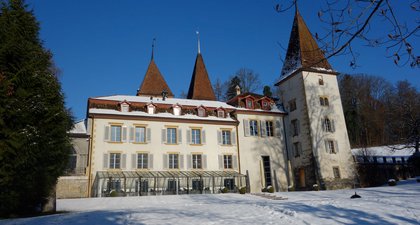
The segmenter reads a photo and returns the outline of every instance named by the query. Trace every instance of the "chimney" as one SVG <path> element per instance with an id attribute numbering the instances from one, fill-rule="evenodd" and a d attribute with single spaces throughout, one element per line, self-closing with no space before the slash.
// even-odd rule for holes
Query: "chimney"
<path id="1" fill-rule="evenodd" d="M 235 89 L 236 91 L 236 95 L 240 95 L 241 93 L 241 91 L 239 85 L 236 85 Z"/>

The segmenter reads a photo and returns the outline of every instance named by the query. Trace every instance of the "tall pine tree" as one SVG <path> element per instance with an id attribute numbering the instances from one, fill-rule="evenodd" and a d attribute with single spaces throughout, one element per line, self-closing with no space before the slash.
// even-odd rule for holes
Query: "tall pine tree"
<path id="1" fill-rule="evenodd" d="M 0 216 L 5 217 L 15 214 L 22 214 L 31 213 L 42 205 L 54 186 L 58 178 L 65 169 L 69 152 L 70 143 L 67 133 L 71 127 L 73 120 L 69 112 L 64 105 L 64 96 L 52 62 L 52 54 L 44 48 L 39 38 L 39 25 L 33 13 L 22 0 L 0 0 L 0 136 Z"/>

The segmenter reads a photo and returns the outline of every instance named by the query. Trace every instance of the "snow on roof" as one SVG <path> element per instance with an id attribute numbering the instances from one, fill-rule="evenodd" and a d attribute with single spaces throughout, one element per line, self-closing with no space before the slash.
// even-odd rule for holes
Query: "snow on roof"
<path id="1" fill-rule="evenodd" d="M 197 106 L 212 107 L 217 108 L 222 107 L 226 109 L 234 109 L 236 108 L 224 102 L 217 101 L 201 100 L 186 99 L 172 98 L 167 98 L 163 101 L 162 98 L 158 98 L 154 97 L 151 99 L 150 97 L 140 96 L 118 95 L 114 95 L 112 96 L 108 96 L 92 98 L 93 99 L 105 100 L 122 101 L 127 100 L 125 101 L 131 102 L 152 103 L 169 104 L 174 105 L 178 103 L 182 106 L 194 106 L 199 107 Z"/>
<path id="2" fill-rule="evenodd" d="M 188 114 L 178 116 L 171 113 L 165 113 L 149 114 L 145 112 L 139 111 L 123 112 L 115 110 L 109 109 L 105 109 L 89 108 L 89 113 L 97 114 L 118 115 L 140 116 L 146 117 L 163 118 L 176 118 L 180 119 L 199 120 L 224 121 L 231 122 L 235 121 L 235 120 L 229 117 L 223 118 L 221 118 L 213 116 L 204 117 L 200 117 L 196 115 Z"/>
<path id="3" fill-rule="evenodd" d="M 85 120 L 79 120 L 81 121 L 77 121 L 74 125 L 74 126 L 70 131 L 70 133 L 75 134 L 86 134 L 87 132 L 86 127 L 84 121 Z"/>
<path id="4" fill-rule="evenodd" d="M 396 145 L 394 146 L 383 146 L 369 147 L 365 149 L 361 148 L 351 149 L 353 155 L 358 156 L 410 156 L 415 152 L 415 148 L 403 148 L 403 145 Z"/>

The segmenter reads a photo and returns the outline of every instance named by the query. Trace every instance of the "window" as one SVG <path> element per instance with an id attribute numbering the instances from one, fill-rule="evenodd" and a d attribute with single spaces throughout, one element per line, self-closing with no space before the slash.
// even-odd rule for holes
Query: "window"
<path id="1" fill-rule="evenodd" d="M 296 100 L 294 99 L 290 101 L 289 102 L 289 106 L 290 112 L 291 112 L 295 110 L 296 110 Z"/>
<path id="2" fill-rule="evenodd" d="M 201 117 L 205 117 L 205 109 L 203 108 L 199 108 L 198 111 L 198 116 Z"/>
<path id="3" fill-rule="evenodd" d="M 333 167 L 333 170 L 334 178 L 338 179 L 341 178 L 339 167 Z"/>
<path id="4" fill-rule="evenodd" d="M 273 126 L 273 122 L 271 121 L 265 121 L 265 124 L 262 124 L 265 126 L 266 130 L 266 136 L 273 136 L 274 132 Z"/>
<path id="5" fill-rule="evenodd" d="M 319 85 L 324 85 L 323 77 L 320 75 L 319 74 L 319 78 L 318 82 L 319 80 Z"/>
<path id="6" fill-rule="evenodd" d="M 227 130 L 222 130 L 222 144 L 225 145 L 231 145 L 231 131 Z"/>
<path id="7" fill-rule="evenodd" d="M 323 106 L 328 106 L 329 104 L 328 98 L 326 97 L 320 97 L 320 105 Z"/>
<path id="8" fill-rule="evenodd" d="M 295 142 L 294 144 L 293 142 L 293 149 L 294 157 L 298 157 L 300 156 L 302 152 L 301 145 L 299 142 Z"/>
<path id="9" fill-rule="evenodd" d="M 250 135 L 253 136 L 258 136 L 258 127 L 257 123 L 258 124 L 256 120 L 250 120 L 249 123 L 250 131 Z"/>
<path id="10" fill-rule="evenodd" d="M 228 179 L 224 179 L 224 187 L 225 187 L 229 190 L 234 190 L 235 184 L 234 179 L 230 178 L 226 178 Z"/>
<path id="11" fill-rule="evenodd" d="M 121 133 L 122 127 L 119 125 L 111 125 L 111 142 L 121 142 Z"/>
<path id="12" fill-rule="evenodd" d="M 119 153 L 111 153 L 110 155 L 109 168 L 112 169 L 120 169 L 121 167 L 121 154 Z"/>
<path id="13" fill-rule="evenodd" d="M 145 132 L 146 128 L 144 127 L 135 127 L 135 139 L 134 141 L 138 143 L 144 143 L 145 141 L 145 136 L 146 136 Z"/>
<path id="14" fill-rule="evenodd" d="M 336 143 L 334 140 L 326 140 L 325 143 L 326 145 L 326 149 L 327 153 L 332 154 L 336 154 L 338 151 Z"/>
<path id="15" fill-rule="evenodd" d="M 191 144 L 201 144 L 201 130 L 199 129 L 192 129 L 191 132 Z"/>
<path id="16" fill-rule="evenodd" d="M 129 104 L 125 103 L 123 103 L 119 106 L 121 107 L 121 112 L 129 112 Z"/>
<path id="17" fill-rule="evenodd" d="M 246 99 L 246 108 L 251 109 L 253 108 L 253 104 L 252 100 L 248 99 Z"/>
<path id="18" fill-rule="evenodd" d="M 193 154 L 192 157 L 192 168 L 195 169 L 202 169 L 202 155 L 200 154 Z"/>
<path id="19" fill-rule="evenodd" d="M 175 179 L 170 179 L 169 181 L 168 179 L 168 184 L 167 191 L 176 191 L 177 183 Z"/>
<path id="20" fill-rule="evenodd" d="M 224 111 L 222 110 L 217 111 L 218 114 L 217 114 L 219 118 L 224 118 L 225 116 L 224 115 Z"/>
<path id="21" fill-rule="evenodd" d="M 167 131 L 166 136 L 167 134 L 166 142 L 169 144 L 176 144 L 177 142 L 177 129 L 175 128 L 167 128 Z"/>
<path id="22" fill-rule="evenodd" d="M 197 191 L 202 190 L 203 185 L 203 181 L 199 179 L 193 179 L 192 182 L 192 190 Z"/>
<path id="23" fill-rule="evenodd" d="M 334 132 L 334 122 L 328 118 L 325 118 L 323 121 L 323 130 L 326 132 Z"/>
<path id="24" fill-rule="evenodd" d="M 178 154 L 169 154 L 169 169 L 178 169 L 179 167 L 179 162 L 178 164 L 179 156 Z"/>
<path id="25" fill-rule="evenodd" d="M 299 131 L 300 127 L 299 122 L 297 119 L 295 119 L 291 121 L 291 125 L 292 135 L 295 136 L 299 135 Z"/>
<path id="26" fill-rule="evenodd" d="M 232 155 L 223 155 L 224 169 L 231 169 L 233 168 L 232 161 Z"/>
<path id="27" fill-rule="evenodd" d="M 140 169 L 147 169 L 148 167 L 148 154 L 146 153 L 141 153 L 137 154 L 137 168 Z"/>

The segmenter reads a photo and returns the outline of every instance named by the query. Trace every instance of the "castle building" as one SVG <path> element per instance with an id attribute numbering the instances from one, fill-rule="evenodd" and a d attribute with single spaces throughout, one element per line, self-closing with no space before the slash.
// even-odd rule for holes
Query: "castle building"
<path id="1" fill-rule="evenodd" d="M 299 190 L 312 190 L 316 184 L 323 189 L 341 188 L 351 186 L 354 172 L 343 112 L 336 77 L 338 73 L 334 71 L 311 35 L 299 12 L 296 10 L 285 62 L 277 85 L 281 92 L 280 104 L 272 98 L 253 93 L 240 93 L 239 87 L 235 97 L 225 102 L 217 101 L 199 47 L 186 99 L 175 98 L 154 60 L 153 54 L 144 78 L 135 96 L 118 95 L 88 98 L 87 131 L 89 135 L 89 156 L 86 170 L 88 195 L 98 197 L 120 195 L 136 195 L 233 192 L 244 189 L 250 192 L 260 192 L 270 186 L 276 191 Z"/>

